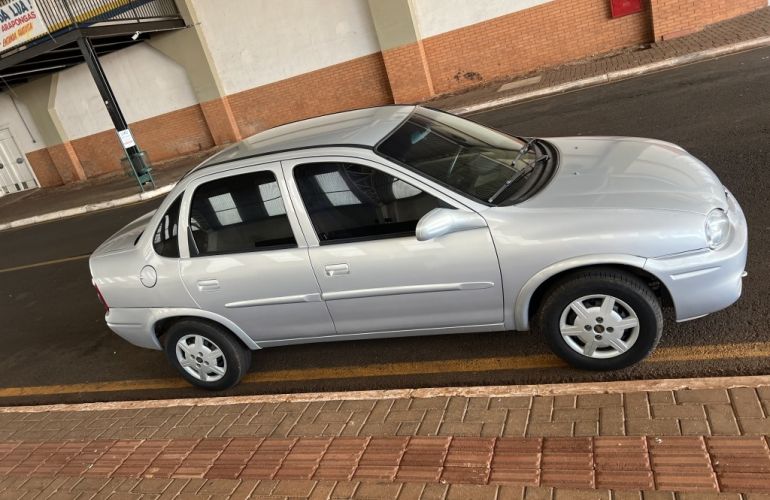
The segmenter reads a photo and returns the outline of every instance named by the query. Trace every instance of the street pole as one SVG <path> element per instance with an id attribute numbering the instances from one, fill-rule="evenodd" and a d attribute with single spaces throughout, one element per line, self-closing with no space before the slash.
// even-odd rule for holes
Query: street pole
<path id="1" fill-rule="evenodd" d="M 145 183 L 150 183 L 154 186 L 154 182 L 151 175 L 151 171 L 143 153 L 136 144 L 123 114 L 108 81 L 89 37 L 80 37 L 77 41 L 80 50 L 105 105 L 116 130 L 120 141 L 126 155 L 124 159 L 130 166 L 143 192 Z"/>

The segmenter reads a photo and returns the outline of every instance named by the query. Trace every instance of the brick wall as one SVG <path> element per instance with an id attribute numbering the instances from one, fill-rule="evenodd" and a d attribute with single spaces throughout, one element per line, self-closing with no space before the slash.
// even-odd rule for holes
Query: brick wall
<path id="1" fill-rule="evenodd" d="M 381 53 L 377 53 L 362 57 L 235 94 L 227 97 L 242 136 L 246 137 L 263 130 L 285 123 L 309 117 L 350 109 L 388 104 L 393 102 Z"/>
<path id="2" fill-rule="evenodd" d="M 48 149 L 41 149 L 26 154 L 27 159 L 36 175 L 41 187 L 51 187 L 63 184 L 63 181 L 52 159 Z"/>
<path id="3" fill-rule="evenodd" d="M 428 64 L 422 42 L 405 45 L 383 52 L 383 57 L 392 94 L 395 103 L 413 103 L 428 99 L 435 94 L 431 77 L 428 70 Z"/>
<path id="4" fill-rule="evenodd" d="M 84 180 L 88 177 L 83 168 L 73 143 L 69 142 L 47 147 L 47 150 L 54 165 L 60 177 L 65 184 Z"/>
<path id="5" fill-rule="evenodd" d="M 187 155 L 213 147 L 214 142 L 200 107 L 197 105 L 137 122 L 130 125 L 133 134 L 139 147 L 148 152 L 151 163 Z M 71 141 L 87 177 L 93 177 L 122 170 L 120 160 L 124 155 L 121 145 L 114 130 L 109 130 Z"/>
<path id="6" fill-rule="evenodd" d="M 563 63 L 580 58 L 650 41 L 652 37 L 649 7 L 643 12 L 612 20 L 609 0 L 556 0 L 539 6 L 432 37 L 423 41 L 435 91 L 440 94 L 508 75 L 527 72 L 541 67 Z"/>
<path id="7" fill-rule="evenodd" d="M 650 0 L 651 4 L 655 40 L 660 40 L 673 38 L 698 31 L 711 24 L 738 16 L 767 6 L 767 0 Z"/>

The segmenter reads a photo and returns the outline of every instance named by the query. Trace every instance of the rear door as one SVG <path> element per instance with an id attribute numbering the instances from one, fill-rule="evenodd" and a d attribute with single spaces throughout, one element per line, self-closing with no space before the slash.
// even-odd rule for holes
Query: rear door
<path id="1" fill-rule="evenodd" d="M 291 204 L 286 202 L 286 189 L 279 163 L 237 169 L 205 177 L 192 184 L 186 191 L 181 210 L 180 233 L 189 237 L 181 239 L 180 273 L 187 290 L 200 307 L 230 319 L 257 342 L 334 335 L 334 327 L 327 308 L 321 299 L 320 290 L 311 266 L 307 248 Z"/>

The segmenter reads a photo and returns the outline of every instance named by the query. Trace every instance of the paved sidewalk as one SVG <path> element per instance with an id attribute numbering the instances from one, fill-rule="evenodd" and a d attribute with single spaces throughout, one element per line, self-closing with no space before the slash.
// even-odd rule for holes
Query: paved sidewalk
<path id="1" fill-rule="evenodd" d="M 734 379 L 586 384 L 547 386 L 435 389 L 270 396 L 0 409 L 0 498 L 283 498 L 514 498 L 703 498 L 763 498 L 750 495 L 770 493 L 770 376 Z"/>
<path id="2" fill-rule="evenodd" d="M 135 179 L 121 173 L 92 179 L 82 182 L 55 187 L 26 191 L 0 197 L 0 231 L 7 224 L 49 214 L 81 208 L 85 211 L 91 211 L 96 204 L 105 204 L 130 197 L 138 198 L 139 188 Z M 183 175 L 209 155 L 214 153 L 214 149 L 187 157 L 169 161 L 153 167 L 153 175 L 157 188 L 172 185 Z M 70 214 L 60 213 L 55 218 L 70 216 Z"/>
<path id="3" fill-rule="evenodd" d="M 425 103 L 430 106 L 462 113 L 555 93 L 623 78 L 628 78 L 647 72 L 690 63 L 696 60 L 705 60 L 734 51 L 745 50 L 747 44 L 758 43 L 770 46 L 770 6 L 736 18 L 712 25 L 699 32 L 674 39 L 632 48 L 601 56 L 559 66 L 540 70 L 516 77 L 493 81 L 465 92 L 438 98 Z"/>

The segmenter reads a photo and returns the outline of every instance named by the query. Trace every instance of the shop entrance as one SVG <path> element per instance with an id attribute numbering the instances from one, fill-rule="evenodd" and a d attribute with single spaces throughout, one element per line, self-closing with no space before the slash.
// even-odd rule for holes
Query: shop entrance
<path id="1" fill-rule="evenodd" d="M 25 157 L 20 150 L 8 129 L 0 129 L 0 196 L 39 187 L 33 173 Z"/>

